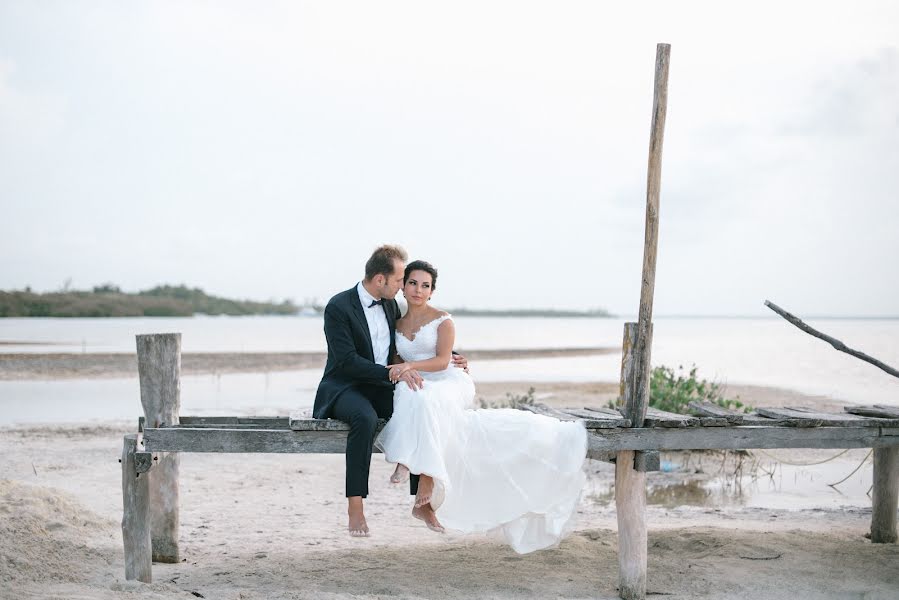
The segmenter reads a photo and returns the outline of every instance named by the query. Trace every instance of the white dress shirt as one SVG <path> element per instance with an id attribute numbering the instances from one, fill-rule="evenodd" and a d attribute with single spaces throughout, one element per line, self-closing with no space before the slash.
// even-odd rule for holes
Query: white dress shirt
<path id="1" fill-rule="evenodd" d="M 374 362 L 383 366 L 387 366 L 390 344 L 390 334 L 388 322 L 382 304 L 368 307 L 375 300 L 361 282 L 356 286 L 366 319 L 371 337 Z"/>

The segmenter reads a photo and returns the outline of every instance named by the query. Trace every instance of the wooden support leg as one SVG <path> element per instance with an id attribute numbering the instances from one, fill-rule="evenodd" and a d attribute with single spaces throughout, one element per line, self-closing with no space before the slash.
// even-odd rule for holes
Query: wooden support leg
<path id="1" fill-rule="evenodd" d="M 897 510 L 899 510 L 899 447 L 874 449 L 873 505 L 871 531 L 871 542 L 876 543 L 897 543 Z"/>
<path id="2" fill-rule="evenodd" d="M 122 467 L 123 508 L 122 530 L 124 546 L 125 572 L 126 579 L 150 583 L 152 578 L 151 544 L 149 506 L 149 488 L 148 473 L 141 474 L 137 472 L 135 457 L 137 449 L 137 434 L 125 435 L 121 461 Z"/>
<path id="3" fill-rule="evenodd" d="M 181 334 L 140 335 L 136 338 L 141 397 L 147 427 L 158 427 L 162 424 L 174 425 L 179 423 L 180 399 Z M 157 562 L 179 563 L 179 455 L 175 453 L 159 453 L 157 463 L 149 474 L 153 560 Z"/>
<path id="4" fill-rule="evenodd" d="M 154 562 L 175 563 L 180 561 L 178 541 L 180 522 L 179 500 L 180 496 L 179 480 L 180 462 L 178 453 L 159 453 L 157 463 L 149 473 L 150 512 L 153 558 Z"/>
<path id="5" fill-rule="evenodd" d="M 646 595 L 647 555 L 647 530 L 645 516 L 646 496 L 645 491 L 645 473 L 634 470 L 634 451 L 623 451 L 619 453 L 616 461 L 615 492 L 619 546 L 618 552 L 619 562 L 619 596 L 626 600 L 643 600 Z"/>

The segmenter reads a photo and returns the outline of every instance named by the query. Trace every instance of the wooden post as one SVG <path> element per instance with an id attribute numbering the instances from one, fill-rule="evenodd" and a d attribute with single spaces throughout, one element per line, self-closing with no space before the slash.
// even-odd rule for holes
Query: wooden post
<path id="1" fill-rule="evenodd" d="M 619 538 L 618 547 L 619 569 L 619 596 L 627 600 L 644 598 L 646 589 L 647 549 L 648 538 L 645 517 L 645 472 L 637 471 L 634 466 L 635 451 L 623 451 L 617 453 L 615 475 L 615 496 Z M 624 330 L 621 376 L 620 402 L 626 417 L 633 419 L 632 414 L 641 412 L 635 404 L 637 395 L 634 389 L 634 352 L 638 328 L 637 323 L 625 323 Z"/>
<path id="2" fill-rule="evenodd" d="M 121 460 L 122 468 L 123 510 L 122 528 L 124 547 L 125 571 L 126 579 L 150 583 L 152 566 L 149 509 L 149 490 L 148 473 L 141 474 L 136 471 L 135 456 L 137 449 L 137 434 L 125 435 Z"/>
<path id="3" fill-rule="evenodd" d="M 648 163 L 645 235 L 640 304 L 637 323 L 625 323 L 621 383 L 623 408 L 633 427 L 643 427 L 649 400 L 649 385 L 651 358 L 652 314 L 657 252 L 662 149 L 667 108 L 667 88 L 670 54 L 670 44 L 657 44 L 654 97 Z M 634 452 L 619 452 L 616 461 L 616 509 L 619 533 L 619 596 L 626 600 L 646 599 L 647 546 L 645 473 L 634 470 Z"/>
<path id="4" fill-rule="evenodd" d="M 873 505 L 871 531 L 871 542 L 876 543 L 897 543 L 897 510 L 899 510 L 899 448 L 874 448 L 874 476 Z"/>
<path id="5" fill-rule="evenodd" d="M 179 332 L 174 334 L 136 335 L 141 400 L 147 427 L 157 427 L 161 425 L 174 425 L 179 423 L 180 399 L 181 340 Z M 175 453 L 160 453 L 153 469 L 148 473 L 150 501 L 150 519 L 153 560 L 158 562 L 179 563 L 179 455 Z"/>

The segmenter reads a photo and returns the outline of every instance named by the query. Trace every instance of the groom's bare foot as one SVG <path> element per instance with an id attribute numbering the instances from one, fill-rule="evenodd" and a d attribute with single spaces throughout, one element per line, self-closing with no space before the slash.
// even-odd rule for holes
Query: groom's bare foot
<path id="1" fill-rule="evenodd" d="M 431 500 L 434 487 L 434 481 L 432 477 L 425 475 L 421 475 L 418 486 L 415 502 L 415 507 L 418 508 L 428 505 Z"/>
<path id="2" fill-rule="evenodd" d="M 414 507 L 412 511 L 412 516 L 423 521 L 430 530 L 439 533 L 445 533 L 445 529 L 438 520 L 436 514 L 429 504 L 425 504 L 427 505 Z"/>
<path id="3" fill-rule="evenodd" d="M 364 514 L 362 497 L 350 497 L 348 500 L 348 515 L 349 519 L 348 526 L 348 531 L 351 537 L 369 537 L 369 531 Z"/>

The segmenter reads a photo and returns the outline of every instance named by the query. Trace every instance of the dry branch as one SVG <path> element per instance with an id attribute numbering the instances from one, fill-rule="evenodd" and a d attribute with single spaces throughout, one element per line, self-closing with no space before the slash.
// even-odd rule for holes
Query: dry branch
<path id="1" fill-rule="evenodd" d="M 765 305 L 794 325 L 803 331 L 811 335 L 827 342 L 837 350 L 844 352 L 876 366 L 886 372 L 896 377 L 899 377 L 899 370 L 896 369 L 862 352 L 849 348 L 842 342 L 832 337 L 820 332 L 806 324 L 800 319 L 771 302 L 766 300 Z"/>

